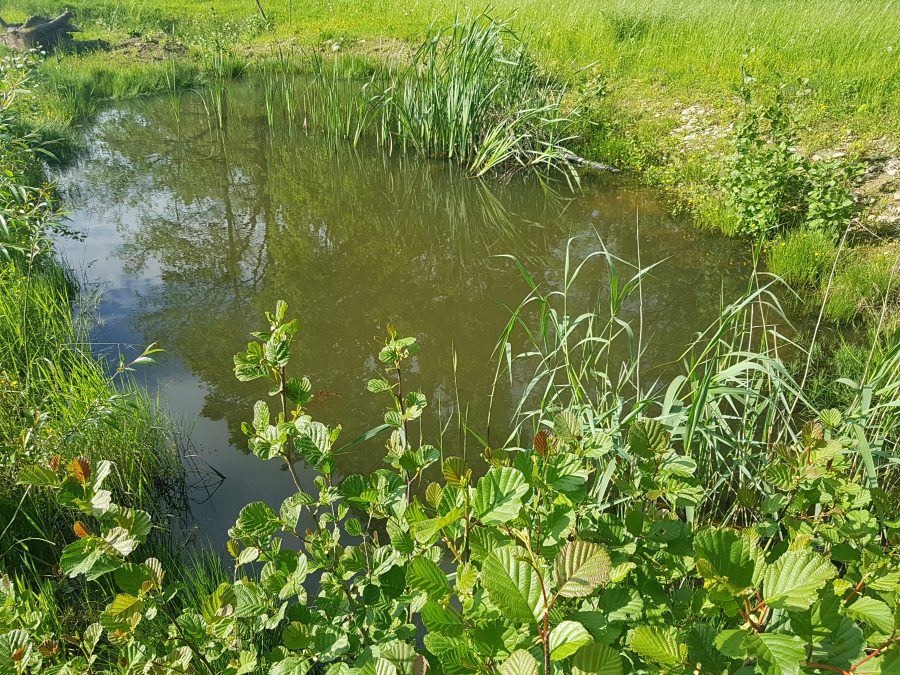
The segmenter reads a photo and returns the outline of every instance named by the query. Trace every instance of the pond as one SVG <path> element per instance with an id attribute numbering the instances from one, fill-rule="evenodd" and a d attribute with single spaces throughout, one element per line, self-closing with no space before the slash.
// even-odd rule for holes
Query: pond
<path id="1" fill-rule="evenodd" d="M 664 260 L 644 286 L 645 363 L 664 364 L 678 357 L 691 336 L 714 318 L 721 298 L 735 298 L 745 286 L 748 272 L 737 243 L 697 233 L 686 221 L 672 217 L 654 194 L 620 177 L 584 177 L 579 190 L 522 175 L 504 179 L 473 179 L 455 165 L 335 141 L 303 125 L 269 124 L 262 95 L 250 85 L 233 90 L 224 131 L 214 128 L 199 96 L 184 96 L 178 114 L 167 98 L 140 100 L 104 111 L 88 134 L 89 152 L 57 178 L 67 195 L 71 224 L 84 238 L 59 242 L 67 261 L 102 291 L 94 337 L 97 348 L 111 358 L 134 356 L 146 344 L 157 340 L 166 351 L 142 376 L 189 432 L 194 526 L 219 545 L 243 504 L 258 498 L 277 506 L 293 486 L 282 466 L 248 455 L 240 425 L 251 418 L 253 401 L 265 396 L 264 388 L 234 380 L 232 357 L 263 324 L 263 313 L 283 298 L 301 325 L 295 356 L 297 373 L 310 376 L 316 397 L 308 409 L 317 420 L 343 426 L 342 440 L 349 440 L 381 422 L 385 400 L 366 391 L 365 382 L 376 374 L 379 343 L 389 323 L 422 343 L 408 380 L 429 397 L 424 433 L 436 444 L 441 423 L 459 414 L 483 434 L 494 373 L 493 351 L 510 312 L 529 292 L 509 256 L 516 256 L 545 290 L 559 286 L 568 245 L 575 262 L 603 245 L 626 262 Z M 380 466 L 384 439 L 375 439 L 338 458 L 341 473 L 365 472 Z M 584 303 L 604 301 L 605 268 L 600 263 L 585 270 L 591 288 L 583 294 Z M 508 418 L 519 394 L 501 380 L 493 405 L 495 419 Z M 460 437 L 453 422 L 442 440 L 444 451 L 477 453 L 477 445 Z M 492 428 L 490 441 L 501 442 L 506 434 Z M 638 307 L 628 306 L 625 318 L 636 318 Z"/>

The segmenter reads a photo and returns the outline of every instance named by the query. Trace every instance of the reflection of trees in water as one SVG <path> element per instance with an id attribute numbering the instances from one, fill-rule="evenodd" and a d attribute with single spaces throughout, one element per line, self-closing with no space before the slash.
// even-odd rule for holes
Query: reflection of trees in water
<path id="1" fill-rule="evenodd" d="M 673 257 L 660 271 L 657 285 L 644 294 L 649 327 L 676 337 L 648 352 L 648 361 L 672 358 L 691 332 L 701 327 L 696 308 L 717 306 L 724 256 L 702 238 L 685 239 L 683 229 L 654 213 L 641 192 L 589 188 L 574 200 L 549 192 L 535 180 L 516 178 L 500 185 L 472 179 L 446 165 L 352 149 L 301 132 L 268 129 L 262 109 L 248 96 L 234 98 L 228 130 L 210 134 L 204 118 L 185 109 L 178 124 L 164 102 L 142 102 L 139 113 L 112 114 L 100 127 L 96 154 L 83 168 L 82 182 L 103 192 L 82 195 L 96 211 L 123 210 L 118 226 L 126 243 L 120 256 L 127 271 L 138 272 L 151 259 L 161 266 L 162 291 L 146 298 L 137 312 L 137 326 L 148 340 L 161 339 L 209 388 L 203 414 L 227 421 L 234 439 L 256 393 L 233 379 L 229 358 L 260 325 L 261 312 L 283 297 L 302 321 L 300 362 L 315 384 L 335 391 L 314 403 L 326 421 L 341 421 L 351 436 L 378 422 L 380 402 L 363 391 L 377 335 L 390 320 L 406 333 L 419 333 L 425 349 L 413 376 L 430 396 L 442 391 L 446 400 L 454 399 L 451 349 L 460 355 L 457 377 L 477 425 L 491 383 L 490 352 L 506 318 L 498 303 L 516 304 L 526 290 L 507 260 L 490 257 L 502 253 L 516 254 L 545 286 L 558 286 L 568 235 L 574 235 L 573 262 L 595 249 L 597 233 L 621 258 L 635 259 L 634 212 L 641 206 L 643 260 Z M 605 303 L 600 267 L 573 291 L 582 306 Z"/>

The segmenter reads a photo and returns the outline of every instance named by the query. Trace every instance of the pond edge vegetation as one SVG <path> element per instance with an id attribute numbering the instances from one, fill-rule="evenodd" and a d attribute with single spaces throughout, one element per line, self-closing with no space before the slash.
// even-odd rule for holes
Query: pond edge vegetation
<path id="1" fill-rule="evenodd" d="M 785 320 L 771 281 L 757 271 L 744 298 L 722 309 L 719 319 L 684 352 L 680 375 L 665 385 L 645 380 L 640 330 L 619 318 L 624 304 L 635 301 L 648 270 L 634 268 L 598 247 L 611 291 L 609 307 L 570 308 L 566 291 L 590 262 L 566 260 L 564 290 L 547 294 L 519 264 L 529 295 L 513 313 L 497 348 L 497 379 L 529 372 L 518 423 L 502 447 L 481 449 L 489 470 L 478 478 L 461 458 L 446 456 L 414 432 L 428 402 L 421 392 L 401 390 L 401 373 L 418 344 L 391 331 L 377 357 L 386 372 L 367 386 L 388 403 L 367 441 L 379 436 L 387 445 L 386 467 L 370 476 L 335 477 L 340 432 L 308 417 L 309 381 L 285 376 L 298 326 L 280 302 L 245 351 L 234 357 L 239 380 L 269 379 L 274 406 L 261 400 L 247 416 L 248 447 L 263 461 L 303 462 L 319 473 L 313 493 L 299 490 L 276 511 L 261 501 L 246 505 L 230 534 L 233 571 L 161 556 L 166 544 L 148 542 L 159 520 L 167 470 L 176 486 L 181 465 L 164 419 L 126 378 L 131 369 L 152 363 L 154 348 L 118 364 L 111 376 L 92 356 L 75 308 L 75 286 L 55 258 L 46 233 L 58 224 L 58 198 L 42 184 L 38 138 L 27 135 L 28 113 L 20 105 L 29 65 L 14 60 L 4 64 L 3 185 L 3 420 L 7 480 L 2 509 L 12 511 L 6 549 L 0 660 L 14 672 L 424 673 L 498 672 L 503 674 L 656 672 L 889 673 L 899 665 L 897 458 L 900 345 L 888 330 L 868 347 L 858 378 L 840 377 L 841 407 L 821 408 L 806 393 L 810 363 L 793 375 L 778 355 L 796 346 L 779 331 Z M 853 166 L 836 161 L 824 169 L 799 163 L 778 110 L 752 105 L 735 143 L 735 179 L 747 174 L 740 162 L 767 168 L 760 178 L 787 182 L 792 189 L 752 184 L 739 190 L 751 235 L 789 215 L 823 237 L 840 236 Z M 396 121 L 427 97 L 429 84 L 413 80 L 398 103 L 385 98 L 384 119 Z M 206 89 L 212 125 L 225 123 L 226 88 Z M 231 56 L 221 51 L 209 63 L 214 72 L 236 74 Z M 511 336 L 522 330 L 530 342 L 527 351 L 513 354 Z M 609 355 L 620 342 L 632 355 L 619 369 Z M 451 157 L 459 145 L 413 137 L 426 151 L 432 141 Z M 29 533 L 49 512 L 52 524 Z"/>

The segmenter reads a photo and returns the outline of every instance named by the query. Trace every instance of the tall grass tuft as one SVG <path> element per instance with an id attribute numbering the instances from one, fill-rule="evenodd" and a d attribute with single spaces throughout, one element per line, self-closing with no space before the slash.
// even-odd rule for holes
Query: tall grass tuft
<path id="1" fill-rule="evenodd" d="M 531 57 L 525 44 L 507 21 L 498 21 L 484 13 L 472 19 L 456 18 L 449 28 L 432 32 L 415 54 L 410 66 L 399 71 L 373 99 L 381 114 L 382 136 L 396 135 L 402 143 L 410 145 L 423 154 L 451 158 L 466 164 L 472 173 L 481 175 L 504 165 L 513 165 L 564 169 L 574 176 L 569 163 L 569 154 L 563 146 L 568 120 L 560 113 L 559 102 L 565 90 L 543 75 Z"/>
<path id="2" fill-rule="evenodd" d="M 855 470 L 880 489 L 896 489 L 900 419 L 895 408 L 900 389 L 900 332 L 884 340 L 867 354 L 858 380 L 838 377 L 831 383 L 844 405 L 842 410 L 822 411 L 806 394 L 808 384 L 785 365 L 789 357 L 805 357 L 807 349 L 791 340 L 792 330 L 775 294 L 782 281 L 755 274 L 746 296 L 722 306 L 716 320 L 686 346 L 680 361 L 650 372 L 642 366 L 641 288 L 654 266 L 639 268 L 612 255 L 600 242 L 598 252 L 577 263 L 566 256 L 561 290 L 546 292 L 517 260 L 516 264 L 530 292 L 522 303 L 514 308 L 498 346 L 495 384 L 506 377 L 520 392 L 509 442 L 525 442 L 560 411 L 571 411 L 597 436 L 613 438 L 639 418 L 652 418 L 663 424 L 677 445 L 695 461 L 703 499 L 688 517 L 739 523 L 746 495 L 760 494 L 761 480 L 787 444 L 801 441 L 819 428 L 809 425 L 822 418 L 830 421 L 825 433 L 853 438 Z M 622 452 L 611 461 L 630 461 Z M 584 298 L 600 298 L 587 306 Z"/>

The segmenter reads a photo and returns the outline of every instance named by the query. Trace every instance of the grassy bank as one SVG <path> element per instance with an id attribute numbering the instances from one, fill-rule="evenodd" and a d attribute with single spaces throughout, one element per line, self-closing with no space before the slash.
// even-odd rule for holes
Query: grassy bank
<path id="1" fill-rule="evenodd" d="M 0 462 L 0 565 L 8 571 L 49 570 L 59 554 L 58 544 L 71 532 L 70 511 L 36 491 L 19 489 L 15 483 L 23 466 L 30 464 L 68 463 L 78 457 L 115 460 L 117 469 L 108 485 L 113 494 L 141 505 L 160 516 L 177 503 L 184 485 L 184 472 L 171 428 L 154 400 L 130 381 L 131 358 L 118 364 L 97 359 L 90 341 L 90 294 L 80 294 L 72 275 L 55 256 L 51 236 L 61 228 L 60 204 L 54 189 L 43 180 L 43 168 L 26 120 L 33 102 L 28 92 L 31 70 L 26 61 L 4 60 L 0 93 L 0 155 L 5 170 L 0 180 L 0 444 L 3 453 Z"/>

